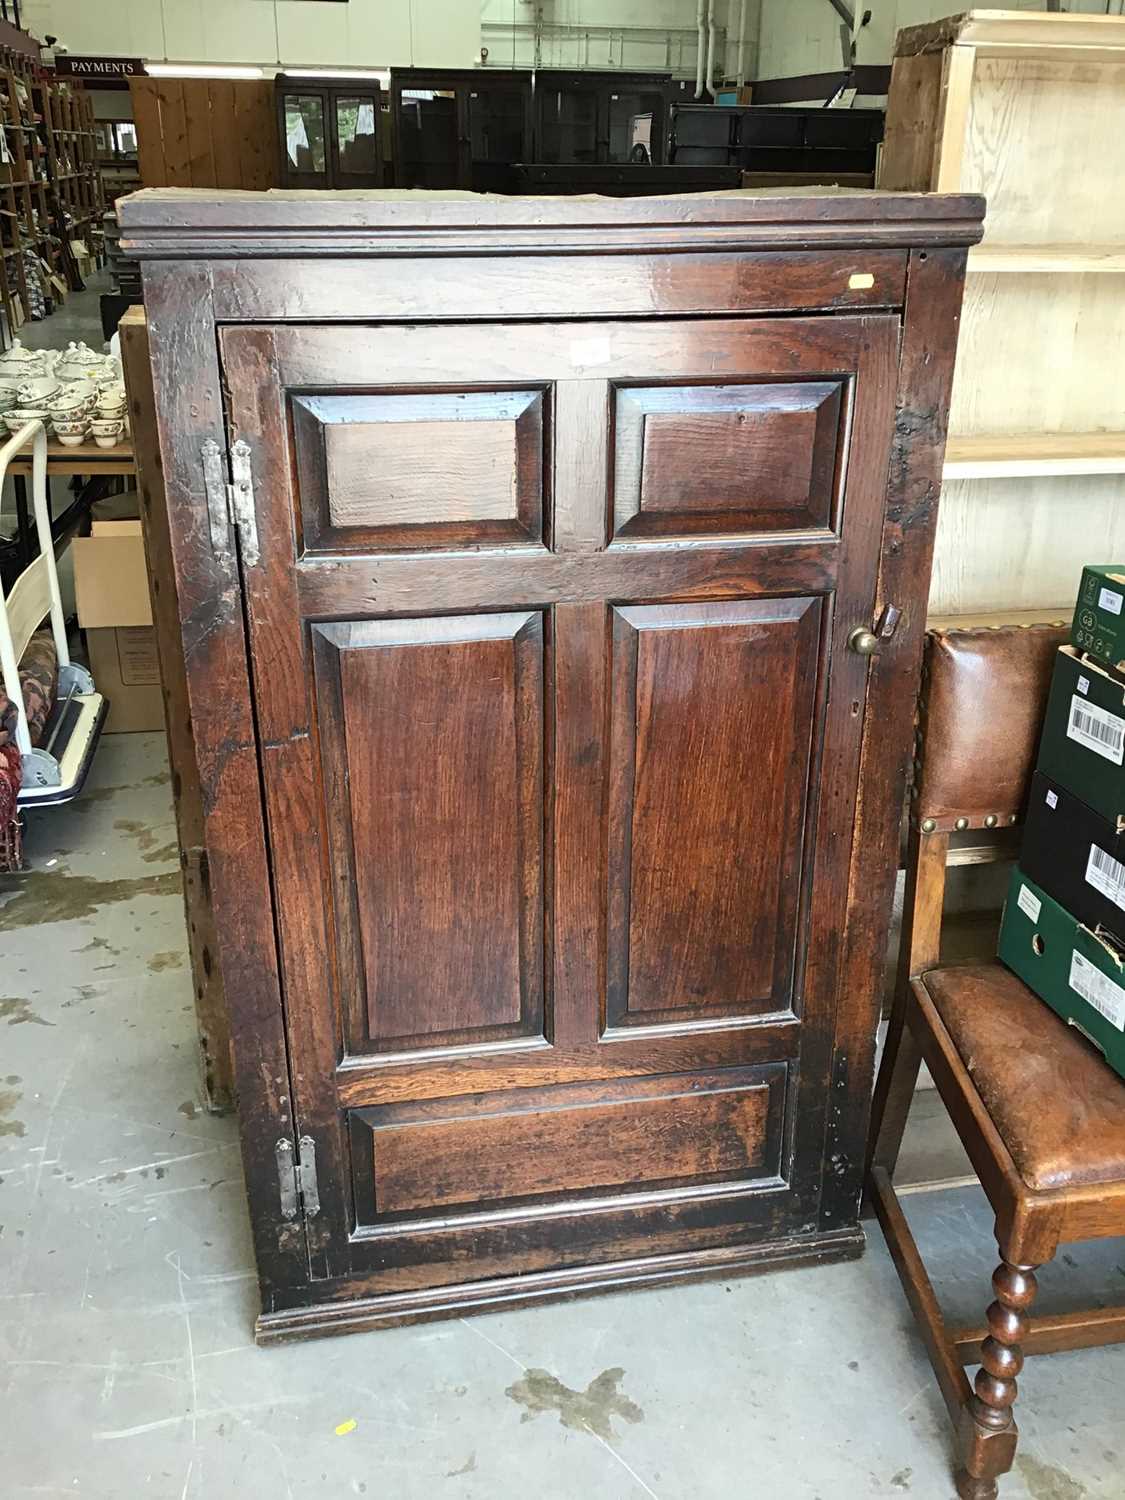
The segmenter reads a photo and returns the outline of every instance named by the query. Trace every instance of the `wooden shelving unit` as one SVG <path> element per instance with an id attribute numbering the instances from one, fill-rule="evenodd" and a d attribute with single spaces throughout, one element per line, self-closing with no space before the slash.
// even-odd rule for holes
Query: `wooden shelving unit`
<path id="1" fill-rule="evenodd" d="M 989 199 L 984 242 L 970 252 L 930 605 L 932 614 L 946 615 L 1055 607 L 1072 600 L 1082 562 L 1125 552 L 1125 196 L 1121 190 L 1121 144 L 1125 137 L 1125 17 L 983 10 L 903 31 L 896 46 L 879 183 L 885 189 L 978 192 Z"/>
<path id="2" fill-rule="evenodd" d="M 44 73 L 34 82 L 33 91 L 39 114 L 56 226 L 71 240 L 80 240 L 95 259 L 101 259 L 102 217 L 105 211 L 105 201 L 97 159 L 95 126 L 91 101 L 84 87 L 75 80 Z"/>
<path id="3" fill-rule="evenodd" d="M 0 165 L 0 198 L 3 211 L 0 246 L 3 277 L 0 289 L 10 333 L 14 334 L 25 320 L 42 318 L 54 308 L 60 294 L 50 278 L 57 273 L 60 246 L 52 233 L 47 160 L 41 132 L 42 123 L 35 102 L 33 64 L 27 56 L 6 50 L 0 57 L 0 129 L 3 135 L 5 160 Z"/>

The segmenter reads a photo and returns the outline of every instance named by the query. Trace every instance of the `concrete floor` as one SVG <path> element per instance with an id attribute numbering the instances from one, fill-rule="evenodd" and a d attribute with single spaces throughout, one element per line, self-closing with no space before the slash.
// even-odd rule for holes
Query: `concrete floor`
<path id="1" fill-rule="evenodd" d="M 66 1495 L 101 1500 L 268 1500 L 361 1495 L 469 1500 L 599 1495 L 606 1500 L 711 1500 L 722 1495 L 820 1500 L 875 1496 L 951 1497 L 945 1414 L 877 1229 L 862 1261 L 261 1350 L 252 1343 L 256 1298 L 234 1122 L 202 1113 L 167 769 L 160 735 L 106 736 L 82 800 L 36 817 L 27 835 L 31 873 L 0 884 L 0 1470 L 4 1500 Z M 1001 1487 L 1008 1500 L 1077 1500 L 1125 1496 L 1125 1347 L 1031 1360 L 1022 1380 L 1020 1465 Z M 986 1300 L 993 1255 L 982 1195 L 974 1188 L 907 1200 L 941 1294 L 957 1320 L 977 1320 Z M 1120 1243 L 1084 1248 L 1043 1275 L 1045 1307 L 1125 1296 L 1125 1260 Z M 914 1147 L 927 1169 L 935 1166 L 932 1127 Z"/>

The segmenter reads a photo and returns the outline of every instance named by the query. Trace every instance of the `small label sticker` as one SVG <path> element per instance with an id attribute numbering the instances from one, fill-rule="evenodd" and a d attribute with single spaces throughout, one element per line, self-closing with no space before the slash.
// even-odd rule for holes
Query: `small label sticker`
<path id="1" fill-rule="evenodd" d="M 1041 909 L 1041 902 L 1025 884 L 1020 889 L 1017 899 L 1017 905 L 1034 922 L 1038 921 Z"/>
<path id="2" fill-rule="evenodd" d="M 1120 767 L 1125 760 L 1125 720 L 1074 694 L 1071 702 L 1066 736 Z"/>
<path id="3" fill-rule="evenodd" d="M 1125 988 L 1104 974 L 1078 952 L 1073 951 L 1069 979 L 1069 986 L 1099 1013 L 1119 1030 L 1125 1031 Z"/>
<path id="4" fill-rule="evenodd" d="M 1057 807 L 1058 799 L 1057 794 L 1052 790 L 1048 790 L 1045 795 L 1045 799 L 1047 806 L 1053 810 Z"/>
<path id="5" fill-rule="evenodd" d="M 1086 881 L 1125 911 L 1125 866 L 1095 844 L 1091 844 L 1086 873 Z"/>
<path id="6" fill-rule="evenodd" d="M 1104 587 L 1099 591 L 1098 602 L 1099 607 L 1115 615 L 1121 615 L 1124 596 L 1118 592 Z"/>
<path id="7" fill-rule="evenodd" d="M 874 275 L 871 273 L 855 273 L 849 276 L 848 287 L 852 290 L 858 290 L 869 289 L 874 286 Z"/>
<path id="8" fill-rule="evenodd" d="M 1077 682 L 1077 691 L 1084 695 L 1088 694 L 1089 688 L 1089 679 L 1084 676 L 1080 676 Z"/>
<path id="9" fill-rule="evenodd" d="M 607 364 L 611 358 L 611 340 L 605 335 L 601 336 L 572 340 L 570 347 L 570 357 L 572 365 L 577 368 L 587 368 Z"/>

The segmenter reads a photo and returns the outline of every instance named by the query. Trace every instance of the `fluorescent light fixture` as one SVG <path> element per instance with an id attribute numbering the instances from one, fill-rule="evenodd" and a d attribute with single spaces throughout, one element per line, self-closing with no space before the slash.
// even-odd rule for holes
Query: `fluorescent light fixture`
<path id="1" fill-rule="evenodd" d="M 286 77 L 309 79 L 326 79 L 355 80 L 374 79 L 385 85 L 390 85 L 390 69 L 370 70 L 322 68 L 293 68 L 285 67 L 283 71 Z"/>
<path id="2" fill-rule="evenodd" d="M 227 79 L 260 79 L 265 76 L 262 68 L 255 66 L 181 63 L 161 63 L 145 62 L 145 69 L 148 76 Z"/>

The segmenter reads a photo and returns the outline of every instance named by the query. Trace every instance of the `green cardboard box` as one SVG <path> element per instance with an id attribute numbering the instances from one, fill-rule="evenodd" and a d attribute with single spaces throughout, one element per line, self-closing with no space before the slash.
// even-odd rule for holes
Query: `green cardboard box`
<path id="1" fill-rule="evenodd" d="M 1092 661 L 1081 659 L 1075 646 L 1060 646 L 1055 662 L 1039 748 L 1038 770 L 1117 827 L 1125 827 L 1125 684 Z"/>
<path id="2" fill-rule="evenodd" d="M 1083 571 L 1071 632 L 1072 643 L 1081 651 L 1113 668 L 1125 671 L 1125 564 L 1086 565 Z"/>
<path id="3" fill-rule="evenodd" d="M 1112 1069 L 1125 1078 L 1125 950 L 1107 935 L 1088 930 L 1017 868 L 1013 872 L 1000 932 L 999 958 L 1063 1019 L 1079 1028 L 1101 1052 Z"/>

